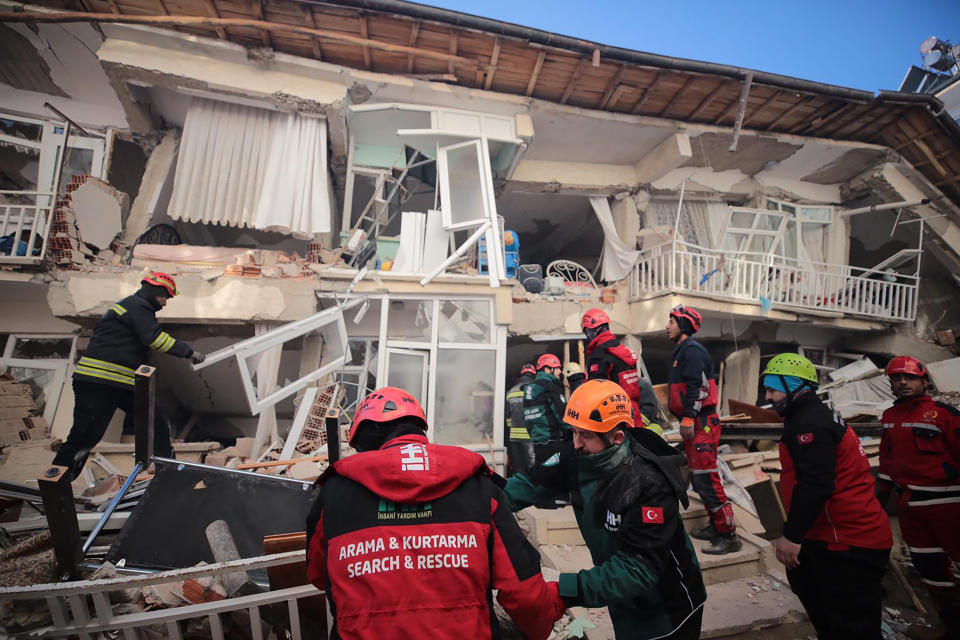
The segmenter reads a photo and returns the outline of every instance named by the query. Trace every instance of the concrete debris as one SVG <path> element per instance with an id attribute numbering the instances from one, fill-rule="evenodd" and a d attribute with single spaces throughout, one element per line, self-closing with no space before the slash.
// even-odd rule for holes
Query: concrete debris
<path id="1" fill-rule="evenodd" d="M 129 199 L 127 195 L 119 191 L 104 181 L 90 177 L 71 194 L 72 209 L 82 241 L 101 250 L 108 249 L 113 240 L 121 231 L 121 221 L 129 205 Z"/>
<path id="2" fill-rule="evenodd" d="M 49 424 L 39 413 L 30 385 L 18 383 L 10 374 L 2 374 L 0 378 L 0 448 L 16 443 L 29 440 L 41 440 L 49 437 Z"/>
<path id="3" fill-rule="evenodd" d="M 946 360 L 927 364 L 927 366 L 931 380 L 938 390 L 943 393 L 960 392 L 960 358 L 954 358 Z"/>

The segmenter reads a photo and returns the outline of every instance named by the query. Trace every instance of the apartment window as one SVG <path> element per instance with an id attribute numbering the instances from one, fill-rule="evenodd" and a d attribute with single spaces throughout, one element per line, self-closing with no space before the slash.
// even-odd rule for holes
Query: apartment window
<path id="1" fill-rule="evenodd" d="M 782 243 L 788 217 L 780 213 L 754 209 L 731 208 L 727 225 L 721 237 L 720 249 L 732 253 L 762 255 L 782 255 Z"/>
<path id="2" fill-rule="evenodd" d="M 769 198 L 765 201 L 767 210 L 781 212 L 786 220 L 783 242 L 777 254 L 788 259 L 805 259 L 820 262 L 824 260 L 824 248 L 828 226 L 832 221 L 833 209 L 829 206 L 801 205 Z"/>

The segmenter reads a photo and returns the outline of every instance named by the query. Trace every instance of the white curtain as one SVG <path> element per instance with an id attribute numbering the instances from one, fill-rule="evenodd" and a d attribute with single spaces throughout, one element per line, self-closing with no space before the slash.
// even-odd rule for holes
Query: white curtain
<path id="1" fill-rule="evenodd" d="M 330 203 L 327 170 L 327 145 L 325 120 L 210 100 L 194 98 L 188 110 L 179 152 L 173 190 L 168 214 L 175 219 L 277 231 L 306 237 L 330 231 Z"/>
<path id="2" fill-rule="evenodd" d="M 620 238 L 617 233 L 608 199 L 600 196 L 591 196 L 589 199 L 592 207 L 604 232 L 604 239 L 601 277 L 603 281 L 612 282 L 621 280 L 628 275 L 638 259 L 639 253 Z"/>
<path id="3" fill-rule="evenodd" d="M 684 199 L 679 218 L 679 236 L 684 242 L 707 248 L 719 248 L 720 237 L 729 216 L 729 208 L 727 203 Z M 677 220 L 678 199 L 651 199 L 646 212 L 645 227 L 668 226 L 672 230 Z"/>

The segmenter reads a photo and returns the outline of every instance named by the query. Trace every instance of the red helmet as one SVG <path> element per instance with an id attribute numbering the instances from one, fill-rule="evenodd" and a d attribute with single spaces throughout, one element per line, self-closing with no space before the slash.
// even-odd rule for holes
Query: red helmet
<path id="1" fill-rule="evenodd" d="M 169 297 L 173 297 L 177 295 L 177 291 L 176 284 L 172 276 L 166 273 L 160 272 L 152 272 L 142 279 L 141 283 L 149 284 L 163 287 L 169 292 Z"/>
<path id="2" fill-rule="evenodd" d="M 889 361 L 885 369 L 885 374 L 889 376 L 895 374 L 907 374 L 922 377 L 927 375 L 927 371 L 923 363 L 919 360 L 910 356 L 898 356 Z"/>
<path id="3" fill-rule="evenodd" d="M 403 417 L 412 417 L 421 422 L 423 429 L 427 430 L 427 422 L 423 410 L 416 399 L 408 392 L 395 387 L 383 387 L 372 392 L 363 399 L 355 412 L 347 442 L 352 445 L 359 425 L 365 421 L 372 421 L 378 423 L 390 421 Z"/>
<path id="4" fill-rule="evenodd" d="M 521 375 L 528 374 L 536 374 L 536 369 L 533 364 L 525 363 L 521 368 L 520 373 Z"/>
<path id="5" fill-rule="evenodd" d="M 560 368 L 562 366 L 560 360 L 555 355 L 548 353 L 541 355 L 537 362 L 536 367 L 538 371 L 546 367 Z"/>
<path id="6" fill-rule="evenodd" d="M 700 330 L 702 323 L 702 316 L 695 309 L 681 305 L 672 309 L 669 315 L 676 320 L 681 329 L 684 329 L 684 324 L 680 321 L 685 320 L 689 322 L 692 329 L 692 334 Z"/>
<path id="7" fill-rule="evenodd" d="M 606 312 L 600 309 L 595 308 L 587 311 L 584 314 L 581 321 L 581 330 L 588 329 L 593 329 L 605 324 L 609 324 L 610 320 Z"/>

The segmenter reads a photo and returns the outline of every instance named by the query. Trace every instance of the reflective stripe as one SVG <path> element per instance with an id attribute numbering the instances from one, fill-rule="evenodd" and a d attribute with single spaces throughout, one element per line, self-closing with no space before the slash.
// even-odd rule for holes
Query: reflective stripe
<path id="1" fill-rule="evenodd" d="M 906 487 L 913 490 L 935 492 L 951 492 L 956 491 L 960 492 L 960 485 L 940 486 L 920 486 L 907 484 Z"/>
<path id="2" fill-rule="evenodd" d="M 135 369 L 109 362 L 100 360 L 94 358 L 83 356 L 78 362 L 78 366 L 86 366 L 118 373 L 124 375 L 128 375 L 132 378 L 135 373 Z"/>
<path id="3" fill-rule="evenodd" d="M 945 504 L 960 503 L 960 495 L 955 497 L 951 497 L 935 499 L 914 501 L 916 500 L 910 500 L 907 502 L 908 506 L 914 506 L 918 507 Z"/>
<path id="4" fill-rule="evenodd" d="M 878 473 L 878 478 L 892 482 L 892 478 L 888 474 Z"/>
<path id="5" fill-rule="evenodd" d="M 897 424 L 893 423 L 883 423 L 882 427 L 885 429 L 895 428 Z"/>
<path id="6" fill-rule="evenodd" d="M 692 469 L 691 472 L 693 474 L 705 474 L 718 473 L 720 469 L 716 468 L 710 469 Z"/>
<path id="7" fill-rule="evenodd" d="M 507 399 L 522 399 L 524 394 L 525 393 L 521 390 L 522 391 L 517 391 L 508 393 L 506 396 Z"/>
<path id="8" fill-rule="evenodd" d="M 529 440 L 530 438 L 529 433 L 526 428 L 522 427 L 517 428 L 511 428 L 509 436 L 511 440 Z"/>
<path id="9" fill-rule="evenodd" d="M 175 341 L 168 333 L 161 331 L 149 346 L 151 348 L 163 352 L 169 351 L 174 345 Z"/>
<path id="10" fill-rule="evenodd" d="M 110 310 L 112 310 L 119 316 L 123 315 L 128 311 L 124 307 L 117 303 L 111 305 Z"/>
<path id="11" fill-rule="evenodd" d="M 937 547 L 931 548 L 921 548 L 907 547 L 911 553 L 924 554 L 938 554 L 945 553 L 945 549 Z"/>
<path id="12" fill-rule="evenodd" d="M 941 430 L 940 427 L 935 425 L 924 423 L 909 422 L 905 422 L 901 424 L 905 428 L 913 428 L 929 430 L 934 431 L 940 434 Z"/>
<path id="13" fill-rule="evenodd" d="M 161 346 L 159 350 L 162 352 L 167 352 L 173 347 L 175 343 L 175 339 L 168 335 L 166 340 L 163 346 Z"/>
<path id="14" fill-rule="evenodd" d="M 135 382 L 133 377 L 126 377 L 122 375 L 113 373 L 100 369 L 86 367 L 78 365 L 75 370 L 75 373 L 86 376 L 103 379 L 130 385 L 131 386 L 135 386 Z"/>
<path id="15" fill-rule="evenodd" d="M 938 581 L 930 580 L 925 578 L 921 578 L 921 581 L 926 584 L 933 586 L 944 587 L 955 587 L 957 583 L 953 582 Z"/>

